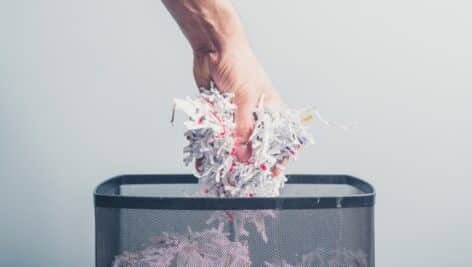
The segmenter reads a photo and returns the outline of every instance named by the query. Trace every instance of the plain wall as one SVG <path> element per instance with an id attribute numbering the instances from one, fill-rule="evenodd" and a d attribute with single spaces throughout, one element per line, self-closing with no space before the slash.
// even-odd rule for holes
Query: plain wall
<path id="1" fill-rule="evenodd" d="M 345 131 L 313 123 L 313 131 L 318 144 L 305 150 L 299 160 L 290 165 L 289 173 L 348 173 L 364 178 L 373 183 L 377 190 L 376 221 L 376 266 L 472 266 L 472 215 L 469 201 L 471 178 L 472 21 L 470 1 L 262 1 L 234 0 L 255 51 L 288 106 L 297 107 L 316 105 L 327 119 L 347 124 L 356 123 L 356 129 Z M 192 55 L 187 42 L 160 1 L 87 0 L 79 1 L 57 0 L 0 0 L 0 266 L 92 266 L 94 261 L 94 224 L 92 194 L 94 186 L 105 178 L 122 173 L 174 173 L 191 172 L 181 161 L 184 142 L 182 116 L 174 128 L 169 123 L 173 98 L 193 95 L 196 91 L 191 73 Z"/>

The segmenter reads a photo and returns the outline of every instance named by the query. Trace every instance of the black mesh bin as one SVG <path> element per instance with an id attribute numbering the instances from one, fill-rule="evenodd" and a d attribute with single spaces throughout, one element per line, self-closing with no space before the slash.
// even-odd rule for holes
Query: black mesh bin
<path id="1" fill-rule="evenodd" d="M 343 175 L 288 175 L 288 181 L 279 197 L 269 198 L 237 198 L 223 199 L 194 196 L 197 189 L 197 179 L 190 175 L 126 175 L 109 179 L 98 186 L 94 192 L 96 236 L 96 267 L 130 267 L 251 266 L 284 267 L 339 267 L 374 266 L 374 190 L 371 185 L 355 177 Z"/>

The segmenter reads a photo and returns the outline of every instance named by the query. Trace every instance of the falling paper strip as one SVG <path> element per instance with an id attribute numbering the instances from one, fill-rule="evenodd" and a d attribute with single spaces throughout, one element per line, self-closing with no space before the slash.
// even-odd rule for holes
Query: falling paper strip
<path id="1" fill-rule="evenodd" d="M 272 210 L 234 210 L 232 211 L 215 211 L 207 221 L 206 223 L 209 224 L 215 222 L 227 224 L 231 223 L 234 229 L 234 239 L 237 240 L 241 239 L 243 237 L 249 237 L 249 232 L 246 228 L 247 224 L 253 224 L 257 232 L 265 243 L 267 243 L 268 239 L 266 231 L 266 219 L 268 220 L 276 218 L 276 211 Z"/>

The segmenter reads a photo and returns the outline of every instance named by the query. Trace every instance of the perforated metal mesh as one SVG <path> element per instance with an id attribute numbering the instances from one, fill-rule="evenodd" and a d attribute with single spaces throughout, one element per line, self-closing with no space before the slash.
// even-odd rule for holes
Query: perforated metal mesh
<path id="1" fill-rule="evenodd" d="M 98 267 L 111 266 L 127 267 L 176 266 L 290 266 L 361 267 L 374 266 L 374 246 L 373 207 L 344 207 L 339 203 L 335 208 L 273 209 L 189 210 L 173 209 L 157 209 L 106 207 L 96 207 L 96 263 Z M 123 187 L 117 195 L 151 195 L 155 193 L 143 184 L 130 190 Z"/>

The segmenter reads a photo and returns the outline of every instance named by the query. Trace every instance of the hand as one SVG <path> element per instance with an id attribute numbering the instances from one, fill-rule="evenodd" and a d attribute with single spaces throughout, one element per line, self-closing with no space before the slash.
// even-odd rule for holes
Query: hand
<path id="1" fill-rule="evenodd" d="M 211 80 L 215 83 L 216 87 L 223 92 L 231 92 L 235 95 L 233 100 L 237 108 L 235 116 L 236 126 L 235 132 L 236 146 L 236 158 L 242 162 L 247 162 L 252 152 L 251 145 L 248 141 L 254 126 L 254 119 L 252 113 L 257 106 L 262 95 L 264 95 L 264 105 L 269 106 L 280 106 L 282 101 L 262 67 L 252 52 L 236 12 L 228 0 L 163 0 L 165 4 L 178 23 L 193 48 L 194 54 L 194 63 L 193 72 L 198 87 L 208 88 Z M 278 176 L 280 172 L 280 168 L 273 168 L 273 175 Z M 285 165 L 286 161 L 280 164 Z"/>
<path id="2" fill-rule="evenodd" d="M 216 87 L 223 92 L 232 92 L 235 96 L 233 100 L 237 108 L 235 116 L 236 124 L 235 135 L 237 140 L 236 155 L 239 160 L 244 162 L 248 160 L 251 154 L 251 148 L 247 141 L 252 131 L 254 123 L 252 112 L 256 107 L 262 95 L 264 95 L 264 100 L 266 105 L 275 106 L 281 106 L 281 101 L 280 97 L 273 87 L 268 77 L 261 66 L 248 47 L 243 47 L 239 46 L 222 53 L 215 53 L 195 54 L 194 65 L 194 74 L 196 82 L 199 87 L 207 87 L 211 80 L 215 83 Z"/>

